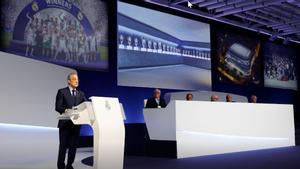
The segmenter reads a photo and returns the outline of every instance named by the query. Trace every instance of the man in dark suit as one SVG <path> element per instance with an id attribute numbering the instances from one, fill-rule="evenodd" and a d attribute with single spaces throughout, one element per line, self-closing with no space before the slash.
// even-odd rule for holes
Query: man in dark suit
<path id="1" fill-rule="evenodd" d="M 252 103 L 257 103 L 257 96 L 255 95 L 251 95 L 249 102 Z"/>
<path id="2" fill-rule="evenodd" d="M 72 165 L 75 159 L 77 145 L 78 143 L 80 131 L 80 125 L 74 125 L 71 120 L 59 120 L 58 124 L 59 132 L 59 149 L 57 165 L 58 169 L 73 169 Z M 64 88 L 58 90 L 56 98 L 55 110 L 61 114 L 69 111 L 73 107 L 78 105 L 86 100 L 85 95 L 82 91 L 78 90 L 77 88 L 79 84 L 78 77 L 76 73 L 70 73 L 67 78 L 68 87 Z M 65 159 L 67 148 L 68 150 L 68 154 L 67 165 L 65 165 Z"/>
<path id="3" fill-rule="evenodd" d="M 226 97 L 226 102 L 234 102 L 233 99 L 233 97 L 231 95 L 227 94 Z"/>
<path id="4" fill-rule="evenodd" d="M 166 107 L 166 103 L 164 99 L 161 96 L 161 91 L 158 89 L 156 89 L 155 88 L 153 97 L 148 99 L 146 104 L 146 108 L 164 108 Z"/>

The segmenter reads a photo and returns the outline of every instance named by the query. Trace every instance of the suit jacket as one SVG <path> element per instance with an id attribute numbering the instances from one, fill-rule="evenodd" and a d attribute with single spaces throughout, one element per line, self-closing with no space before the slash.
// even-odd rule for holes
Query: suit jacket
<path id="1" fill-rule="evenodd" d="M 158 108 L 158 106 L 162 106 L 160 107 L 165 108 L 166 107 L 166 103 L 164 99 L 163 99 L 161 96 L 160 101 L 158 105 L 154 97 L 149 99 L 148 99 L 146 104 L 146 108 Z"/>
<path id="2" fill-rule="evenodd" d="M 59 89 L 56 96 L 55 110 L 59 113 L 61 114 L 65 112 L 66 109 L 70 109 L 74 106 L 76 106 L 87 100 L 84 93 L 81 91 L 77 89 L 76 90 L 76 94 L 75 99 L 72 95 L 68 86 L 65 88 Z M 72 124 L 71 120 L 59 120 L 58 124 L 58 128 L 61 128 L 65 126 L 66 124 L 71 122 Z"/>

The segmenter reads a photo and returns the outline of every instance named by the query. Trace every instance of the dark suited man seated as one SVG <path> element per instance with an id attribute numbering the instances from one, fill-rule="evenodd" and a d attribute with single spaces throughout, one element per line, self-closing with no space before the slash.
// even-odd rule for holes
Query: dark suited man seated
<path id="1" fill-rule="evenodd" d="M 58 169 L 73 169 L 72 165 L 75 159 L 77 145 L 78 143 L 80 131 L 80 125 L 74 125 L 71 120 L 59 120 L 58 124 L 59 132 L 59 149 L 57 165 Z M 58 90 L 56 98 L 55 109 L 58 113 L 62 114 L 69 111 L 73 107 L 78 105 L 86 100 L 85 94 L 81 91 L 77 89 L 79 82 L 78 77 L 76 73 L 70 73 L 67 78 L 68 87 L 63 88 Z M 67 163 L 65 166 L 65 160 L 67 149 L 68 153 Z"/>
<path id="2" fill-rule="evenodd" d="M 193 94 L 191 93 L 187 93 L 186 96 L 186 100 L 188 101 L 192 101 L 193 99 Z"/>
<path id="3" fill-rule="evenodd" d="M 211 97 L 211 101 L 214 102 L 220 101 L 219 100 L 219 96 L 213 94 Z"/>
<path id="4" fill-rule="evenodd" d="M 257 96 L 255 95 L 251 95 L 250 99 L 249 100 L 250 103 L 257 103 Z"/>
<path id="5" fill-rule="evenodd" d="M 231 95 L 227 94 L 226 97 L 226 102 L 234 102 L 233 99 L 233 97 Z"/>
<path id="6" fill-rule="evenodd" d="M 146 108 L 164 108 L 166 107 L 166 103 L 164 99 L 161 96 L 161 91 L 159 89 L 155 89 L 154 92 L 153 97 L 148 99 L 146 105 L 145 109 Z"/>

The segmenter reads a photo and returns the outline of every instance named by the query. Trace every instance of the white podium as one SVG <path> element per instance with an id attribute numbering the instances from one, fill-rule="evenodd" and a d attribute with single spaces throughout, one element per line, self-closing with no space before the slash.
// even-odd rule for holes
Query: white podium
<path id="1" fill-rule="evenodd" d="M 125 116 L 122 112 L 120 102 L 119 104 L 118 98 L 98 97 L 91 97 L 91 102 L 85 102 L 73 108 L 73 109 L 70 113 L 61 115 L 58 119 L 71 119 L 74 124 L 87 124 L 91 126 L 93 130 L 94 138 L 94 157 L 94 162 L 93 169 L 123 169 L 124 152 L 125 134 L 125 129 L 123 120 Z"/>
<path id="2" fill-rule="evenodd" d="M 176 141 L 177 149 L 177 158 L 191 157 L 216 154 L 254 150 L 280 147 L 295 146 L 295 137 L 293 105 L 273 104 L 232 103 L 220 102 L 192 101 L 172 100 L 166 108 L 156 109 L 143 109 L 144 117 L 149 135 L 151 140 L 163 140 Z"/>

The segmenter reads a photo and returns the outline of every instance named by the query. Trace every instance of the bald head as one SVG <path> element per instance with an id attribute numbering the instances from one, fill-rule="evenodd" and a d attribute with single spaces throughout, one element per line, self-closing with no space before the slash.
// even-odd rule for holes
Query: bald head
<path id="1" fill-rule="evenodd" d="M 215 95 L 212 95 L 211 97 L 211 101 L 215 102 L 213 101 L 219 101 L 219 96 Z"/>
<path id="2" fill-rule="evenodd" d="M 257 103 L 257 96 L 255 95 L 251 95 L 250 99 L 250 103 Z"/>
<path id="3" fill-rule="evenodd" d="M 161 93 L 160 89 L 155 89 L 153 95 L 155 98 L 159 99 L 161 95 Z"/>
<path id="4" fill-rule="evenodd" d="M 227 94 L 226 97 L 226 102 L 233 102 L 233 99 L 231 95 Z"/>

